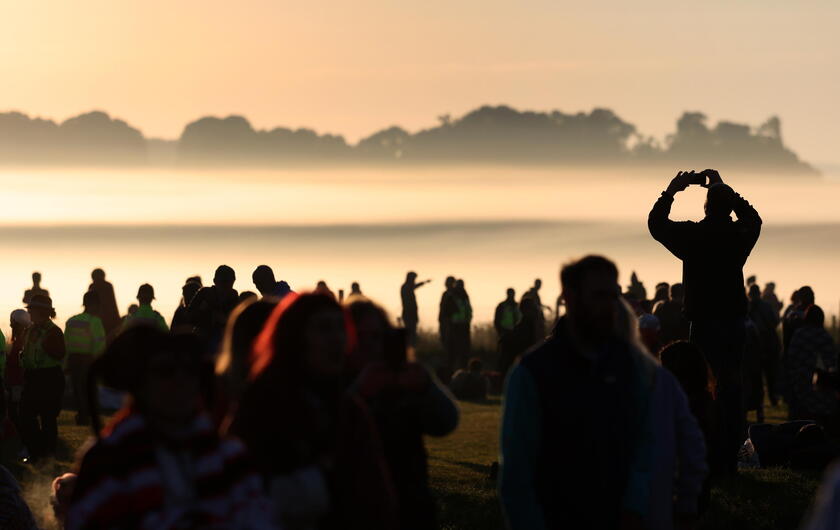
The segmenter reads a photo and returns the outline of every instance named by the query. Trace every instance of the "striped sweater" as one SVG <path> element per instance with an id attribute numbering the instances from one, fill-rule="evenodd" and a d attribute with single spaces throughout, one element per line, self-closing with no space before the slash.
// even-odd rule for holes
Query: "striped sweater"
<path id="1" fill-rule="evenodd" d="M 276 528 L 271 523 L 270 507 L 263 496 L 261 481 L 248 467 L 244 446 L 237 441 L 219 438 L 207 416 L 200 416 L 195 419 L 188 435 L 176 443 L 163 444 L 154 438 L 143 417 L 134 410 L 124 409 L 106 430 L 105 436 L 93 444 L 82 457 L 78 472 L 78 478 L 67 519 L 67 529 L 104 528 L 170 529 L 183 528 Z"/>

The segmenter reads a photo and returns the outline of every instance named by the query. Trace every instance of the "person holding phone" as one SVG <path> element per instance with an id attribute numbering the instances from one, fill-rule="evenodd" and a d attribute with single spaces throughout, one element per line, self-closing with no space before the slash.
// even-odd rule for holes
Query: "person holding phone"
<path id="1" fill-rule="evenodd" d="M 733 473 L 737 471 L 737 454 L 744 437 L 744 414 L 741 401 L 741 365 L 746 339 L 745 319 L 749 308 L 744 288 L 743 268 L 760 235 L 762 221 L 756 210 L 729 186 L 724 184 L 717 170 L 707 169 L 698 173 L 694 171 L 679 172 L 653 206 L 648 219 L 650 235 L 683 262 L 684 308 L 686 318 L 691 322 L 690 341 L 700 347 L 710 364 L 718 383 L 717 401 L 721 422 L 718 439 L 709 441 L 712 472 Z M 675 195 L 691 185 L 700 185 L 706 188 L 705 217 L 699 222 L 670 220 L 669 216 Z M 730 219 L 733 211 L 738 220 Z"/>

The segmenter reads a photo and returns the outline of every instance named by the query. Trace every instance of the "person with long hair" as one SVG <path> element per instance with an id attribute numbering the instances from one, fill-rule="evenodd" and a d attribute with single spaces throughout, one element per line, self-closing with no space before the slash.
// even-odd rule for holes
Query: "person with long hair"
<path id="1" fill-rule="evenodd" d="M 216 383 L 215 388 L 215 402 L 213 408 L 214 417 L 218 423 L 232 416 L 232 411 L 247 386 L 254 342 L 277 305 L 277 299 L 270 297 L 259 299 L 249 299 L 239 304 L 230 315 L 223 338 L 221 351 L 215 366 Z"/>
<path id="2" fill-rule="evenodd" d="M 249 377 L 250 383 L 244 391 L 230 423 L 229 431 L 243 440 L 262 475 L 275 506 L 275 516 L 284 527 L 296 530 L 340 528 L 388 529 L 397 527 L 396 500 L 374 422 L 362 398 L 346 393 L 342 375 L 354 330 L 335 298 L 325 294 L 313 293 L 300 295 L 290 294 L 275 308 L 255 342 Z"/>
<path id="3" fill-rule="evenodd" d="M 636 453 L 632 468 L 635 479 L 630 481 L 631 488 L 626 497 L 632 499 L 648 499 L 642 516 L 643 527 L 649 530 L 663 530 L 675 528 L 675 522 L 692 524 L 701 509 L 700 500 L 704 492 L 705 481 L 708 470 L 704 434 L 691 410 L 688 399 L 674 374 L 660 365 L 647 349 L 639 331 L 639 325 L 635 313 L 628 303 L 622 299 L 619 303 L 616 335 L 626 341 L 638 362 L 645 367 L 654 363 L 653 384 L 648 404 L 649 408 L 645 429 L 651 443 L 644 446 Z"/>

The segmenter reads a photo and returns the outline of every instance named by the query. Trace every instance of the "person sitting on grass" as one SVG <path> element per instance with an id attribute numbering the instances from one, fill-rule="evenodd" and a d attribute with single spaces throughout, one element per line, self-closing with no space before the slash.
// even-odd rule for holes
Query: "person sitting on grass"
<path id="1" fill-rule="evenodd" d="M 469 361 L 467 370 L 463 369 L 456 371 L 449 385 L 451 391 L 459 400 L 476 401 L 486 400 L 490 383 L 487 377 L 483 375 L 483 364 L 479 358 L 475 357 Z"/>
<path id="2" fill-rule="evenodd" d="M 238 441 L 220 438 L 210 418 L 202 411 L 199 382 L 201 343 L 192 335 L 171 336 L 152 326 L 138 325 L 121 333 L 93 366 L 89 392 L 95 397 L 96 375 L 101 375 L 105 386 L 128 392 L 130 399 L 100 434 L 96 406 L 91 407 L 96 441 L 81 457 L 66 523 L 67 529 L 120 528 L 167 529 L 188 528 L 270 528 L 270 506 L 263 496 L 260 478 L 249 469 L 244 446 Z"/>

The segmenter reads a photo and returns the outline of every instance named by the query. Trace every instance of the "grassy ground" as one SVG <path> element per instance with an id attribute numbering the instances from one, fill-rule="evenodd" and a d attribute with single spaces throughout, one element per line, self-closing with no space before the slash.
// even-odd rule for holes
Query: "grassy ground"
<path id="1" fill-rule="evenodd" d="M 447 438 L 428 441 L 432 486 L 438 498 L 442 527 L 448 529 L 503 529 L 499 507 L 495 495 L 495 484 L 489 480 L 490 465 L 496 459 L 498 422 L 500 417 L 499 401 L 495 400 L 482 404 L 462 403 L 462 425 L 455 434 Z M 699 524 L 700 529 L 731 529 L 781 530 L 797 528 L 811 503 L 819 480 L 819 475 L 796 472 L 786 468 L 743 470 L 738 476 L 713 484 L 711 507 Z M 766 421 L 783 422 L 784 411 L 780 408 L 769 408 Z"/>
<path id="2" fill-rule="evenodd" d="M 462 403 L 462 422 L 457 432 L 446 438 L 428 440 L 431 484 L 438 501 L 441 529 L 502 529 L 503 525 L 493 482 L 489 478 L 491 464 L 497 459 L 500 404 L 497 398 L 483 403 Z M 766 529 L 781 530 L 797 528 L 812 499 L 820 476 L 783 469 L 744 470 L 737 476 L 714 485 L 711 508 L 699 525 L 700 529 Z M 14 465 L 9 467 L 21 480 L 28 501 L 45 528 L 53 527 L 47 508 L 51 479 L 70 469 L 75 453 L 88 437 L 90 429 L 74 426 L 72 412 L 63 412 L 60 419 L 61 440 L 57 459 L 37 465 Z M 782 421 L 784 410 L 770 408 L 767 421 Z"/>

